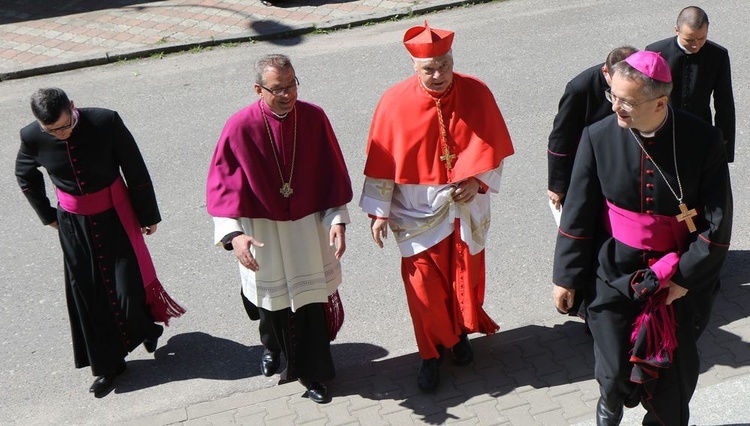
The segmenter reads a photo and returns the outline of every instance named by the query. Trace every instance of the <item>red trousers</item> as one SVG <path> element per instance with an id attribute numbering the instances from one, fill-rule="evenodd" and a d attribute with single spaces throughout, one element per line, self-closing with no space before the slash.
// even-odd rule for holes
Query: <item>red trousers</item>
<path id="1" fill-rule="evenodd" d="M 489 334 L 495 333 L 499 327 L 482 308 L 485 290 L 485 250 L 471 256 L 465 242 L 460 239 L 460 231 L 457 226 L 454 233 L 429 249 L 413 256 L 402 258 L 401 271 L 420 356 L 424 359 L 436 358 L 440 355 L 436 347 L 452 348 L 458 341 L 460 334 L 478 332 Z"/>

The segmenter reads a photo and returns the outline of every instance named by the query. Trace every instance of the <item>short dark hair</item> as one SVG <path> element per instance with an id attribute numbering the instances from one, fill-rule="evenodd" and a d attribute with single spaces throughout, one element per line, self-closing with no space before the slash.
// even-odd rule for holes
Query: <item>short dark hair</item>
<path id="1" fill-rule="evenodd" d="M 676 23 L 677 29 L 681 29 L 683 25 L 686 25 L 693 30 L 697 30 L 710 23 L 705 11 L 699 7 L 695 6 L 689 6 L 683 9 L 682 9 L 678 16 Z"/>
<path id="2" fill-rule="evenodd" d="M 279 71 L 286 69 L 293 69 L 291 61 L 286 55 L 280 54 L 268 54 L 257 60 L 255 64 L 255 82 L 261 85 L 266 84 L 263 75 L 265 71 L 269 68 Z"/>
<path id="3" fill-rule="evenodd" d="M 56 122 L 61 117 L 62 113 L 70 108 L 71 103 L 66 93 L 61 89 L 53 87 L 51 88 L 42 88 L 33 93 L 31 97 L 31 107 L 33 115 L 43 124 L 48 125 Z"/>
<path id="4" fill-rule="evenodd" d="M 662 96 L 669 96 L 673 85 L 671 81 L 667 83 L 653 79 L 631 66 L 627 61 L 624 60 L 616 63 L 612 68 L 612 75 L 619 74 L 625 79 L 632 81 L 641 81 L 643 84 L 644 94 L 649 98 L 656 98 Z"/>
<path id="5" fill-rule="evenodd" d="M 629 45 L 625 45 L 616 48 L 611 51 L 607 56 L 605 63 L 608 70 L 610 76 L 613 75 L 612 71 L 612 67 L 617 63 L 625 59 L 639 50 L 634 47 Z"/>

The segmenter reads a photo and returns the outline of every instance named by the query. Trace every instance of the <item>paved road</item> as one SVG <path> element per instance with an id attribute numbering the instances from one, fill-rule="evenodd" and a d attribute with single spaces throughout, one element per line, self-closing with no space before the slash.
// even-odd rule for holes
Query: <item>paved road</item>
<path id="1" fill-rule="evenodd" d="M 446 366 L 441 390 L 434 396 L 421 396 L 414 385 L 417 358 L 398 274 L 398 254 L 392 242 L 380 251 L 367 238 L 367 220 L 355 211 L 344 267 L 346 281 L 342 289 L 348 320 L 333 348 L 339 372 L 333 403 L 320 407 L 299 397 L 303 390 L 296 384 L 280 385 L 260 375 L 257 361 L 261 352 L 256 332 L 246 323 L 238 297 L 237 271 L 229 255 L 210 245 L 212 229 L 204 208 L 203 189 L 208 160 L 225 119 L 254 98 L 250 93 L 251 63 L 260 54 L 281 50 L 292 57 L 302 82 L 300 97 L 324 106 L 341 141 L 358 197 L 362 181 L 364 140 L 374 106 L 384 89 L 410 74 L 408 59 L 399 41 L 405 29 L 423 18 L 277 41 L 221 47 L 196 54 L 173 55 L 0 83 L 0 116 L 2 120 L 0 152 L 8 172 L 0 176 L 0 213 L 5 219 L 0 226 L 1 273 L 0 320 L 3 324 L 0 417 L 1 424 L 106 424 L 130 421 L 139 424 L 260 424 L 323 423 L 400 424 L 422 423 L 497 424 L 590 424 L 597 392 L 591 373 L 590 343 L 579 322 L 558 316 L 551 306 L 549 278 L 554 226 L 544 200 L 546 176 L 545 141 L 564 82 L 584 68 L 600 61 L 611 48 L 626 42 L 639 47 L 669 34 L 679 2 L 634 1 L 626 11 L 616 1 L 511 0 L 440 12 L 427 17 L 435 27 L 456 29 L 455 53 L 457 70 L 480 76 L 490 85 L 506 118 L 518 152 L 507 164 L 503 192 L 494 199 L 494 217 L 489 244 L 487 309 L 501 326 L 501 332 L 491 337 L 473 336 L 478 356 L 474 365 L 464 370 Z M 86 392 L 91 380 L 89 370 L 73 370 L 61 278 L 61 258 L 54 233 L 42 227 L 18 191 L 11 173 L 19 128 L 29 121 L 28 96 L 36 87 L 55 84 L 65 88 L 79 106 L 100 105 L 118 109 L 135 134 L 153 173 L 165 221 L 149 241 L 162 281 L 190 311 L 168 329 L 154 357 L 139 349 L 128 357 L 129 369 L 110 396 L 97 401 Z M 750 254 L 746 169 L 748 117 L 739 116 L 737 163 L 731 166 L 735 195 L 735 236 L 713 322 L 701 342 L 703 367 L 692 420 L 700 425 L 749 423 L 747 392 L 750 382 Z M 750 67 L 745 41 L 734 28 L 741 28 L 744 2 L 730 1 L 711 13 L 711 37 L 730 48 L 735 71 Z M 735 72 L 737 111 L 749 110 L 750 88 L 746 77 Z M 637 424 L 637 409 L 627 412 L 626 424 Z"/>

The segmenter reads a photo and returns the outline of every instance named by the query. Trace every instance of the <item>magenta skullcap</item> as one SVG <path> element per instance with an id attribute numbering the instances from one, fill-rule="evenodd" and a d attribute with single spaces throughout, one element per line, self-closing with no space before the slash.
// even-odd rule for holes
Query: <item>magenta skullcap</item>
<path id="1" fill-rule="evenodd" d="M 668 64 L 664 58 L 657 52 L 645 51 L 638 51 L 625 59 L 625 61 L 638 71 L 653 79 L 661 82 L 668 83 L 672 81 L 671 72 Z"/>

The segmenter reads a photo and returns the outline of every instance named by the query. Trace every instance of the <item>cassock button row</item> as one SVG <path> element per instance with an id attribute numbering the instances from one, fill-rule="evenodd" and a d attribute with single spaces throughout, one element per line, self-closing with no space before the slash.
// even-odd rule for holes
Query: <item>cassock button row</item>
<path id="1" fill-rule="evenodd" d="M 651 175 L 655 174 L 654 173 L 654 171 L 650 169 L 648 169 L 647 171 L 646 169 L 646 174 Z"/>
<path id="2" fill-rule="evenodd" d="M 654 199 L 653 197 L 646 197 L 646 199 L 645 199 L 647 203 L 652 203 Z"/>
<path id="3" fill-rule="evenodd" d="M 654 213 L 654 211 L 652 210 L 646 210 L 646 213 L 650 215 L 653 215 Z"/>
<path id="4" fill-rule="evenodd" d="M 646 154 L 645 159 L 650 161 L 651 160 L 651 156 L 647 155 Z"/>
<path id="5" fill-rule="evenodd" d="M 654 185 L 651 183 L 647 183 L 646 186 L 649 189 L 653 189 Z"/>

